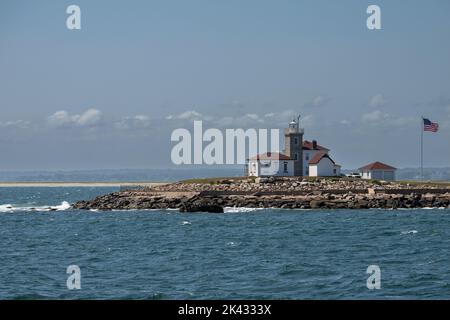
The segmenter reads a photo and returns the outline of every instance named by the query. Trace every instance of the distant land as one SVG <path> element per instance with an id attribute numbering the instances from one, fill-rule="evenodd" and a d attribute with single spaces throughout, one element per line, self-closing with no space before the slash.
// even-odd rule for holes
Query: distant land
<path id="1" fill-rule="evenodd" d="M 115 182 L 171 182 L 188 179 L 197 178 L 226 177 L 238 177 L 244 175 L 244 168 L 239 166 L 229 167 L 217 167 L 187 166 L 186 167 L 174 168 L 134 169 L 109 169 L 87 170 L 66 170 L 44 171 L 0 171 L 0 182 Z M 424 168 L 424 179 L 435 181 L 450 181 L 450 167 L 442 168 Z M 397 180 L 420 180 L 420 168 L 403 168 L 396 171 Z M 342 170 L 343 174 L 358 171 L 355 169 Z"/>
<path id="2" fill-rule="evenodd" d="M 424 168 L 424 180 L 441 181 L 450 181 L 450 167 L 445 167 L 441 168 Z M 399 168 L 396 172 L 396 180 L 421 180 L 421 172 L 420 168 Z M 342 170 L 343 173 L 357 172 L 356 168 L 355 170 Z"/>

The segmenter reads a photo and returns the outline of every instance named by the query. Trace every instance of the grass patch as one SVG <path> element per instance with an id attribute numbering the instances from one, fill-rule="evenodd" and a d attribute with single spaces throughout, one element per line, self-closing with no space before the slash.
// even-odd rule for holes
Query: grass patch
<path id="1" fill-rule="evenodd" d="M 442 187 L 450 187 L 450 182 L 446 181 L 413 181 L 404 180 L 400 181 L 393 181 L 400 184 L 419 185 L 431 186 Z"/>

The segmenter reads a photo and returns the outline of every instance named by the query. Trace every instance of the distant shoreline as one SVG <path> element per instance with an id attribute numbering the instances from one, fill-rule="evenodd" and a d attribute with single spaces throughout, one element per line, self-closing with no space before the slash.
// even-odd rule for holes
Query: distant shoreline
<path id="1" fill-rule="evenodd" d="M 132 187 L 141 186 L 150 187 L 167 184 L 162 182 L 0 182 L 0 187 Z"/>

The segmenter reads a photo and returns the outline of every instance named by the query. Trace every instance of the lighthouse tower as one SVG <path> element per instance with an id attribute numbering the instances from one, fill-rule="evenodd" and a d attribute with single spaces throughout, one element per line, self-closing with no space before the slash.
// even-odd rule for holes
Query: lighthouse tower
<path id="1" fill-rule="evenodd" d="M 294 176 L 303 176 L 303 137 L 304 131 L 299 125 L 300 116 L 298 116 L 296 121 L 295 119 L 290 122 L 288 128 L 285 129 L 285 148 L 284 153 L 291 158 L 294 162 Z"/>

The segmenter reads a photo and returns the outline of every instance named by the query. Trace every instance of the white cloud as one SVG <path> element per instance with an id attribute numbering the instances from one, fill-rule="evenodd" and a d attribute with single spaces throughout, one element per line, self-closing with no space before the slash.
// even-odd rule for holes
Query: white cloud
<path id="1" fill-rule="evenodd" d="M 89 109 L 81 114 L 70 115 L 68 112 L 64 110 L 58 111 L 48 117 L 48 123 L 53 126 L 59 127 L 64 126 L 93 126 L 99 123 L 101 119 L 102 115 L 101 111 L 94 109 Z"/>
<path id="2" fill-rule="evenodd" d="M 400 117 L 396 118 L 391 118 L 389 122 L 391 124 L 397 126 L 402 126 L 414 125 L 419 126 L 420 121 L 421 120 L 416 117 Z"/>
<path id="3" fill-rule="evenodd" d="M 249 114 L 251 113 L 243 115 L 234 117 L 230 116 L 226 116 L 219 119 L 215 119 L 214 124 L 219 127 L 231 128 L 244 127 L 253 126 L 257 124 L 260 124 L 265 122 L 266 121 L 257 114 Z"/>
<path id="4" fill-rule="evenodd" d="M 418 125 L 418 120 L 416 117 L 406 116 L 399 117 L 393 116 L 387 113 L 383 113 L 381 110 L 377 110 L 364 114 L 361 117 L 362 123 L 366 124 L 370 124 L 380 126 L 387 126 L 404 127 L 412 125 Z"/>
<path id="5" fill-rule="evenodd" d="M 29 127 L 31 123 L 30 121 L 20 120 L 14 120 L 16 121 L 12 121 L 0 122 L 0 127 L 14 128 L 18 128 L 25 129 Z"/>
<path id="6" fill-rule="evenodd" d="M 312 115 L 307 115 L 300 118 L 300 127 L 302 127 L 309 128 L 314 126 L 314 116 Z"/>
<path id="7" fill-rule="evenodd" d="M 137 116 L 127 117 L 123 118 L 115 123 L 115 127 L 119 129 L 127 130 L 130 129 L 142 129 L 149 128 L 151 125 L 151 120 L 148 116 L 142 115 L 135 115 Z"/>
<path id="8" fill-rule="evenodd" d="M 322 95 L 315 96 L 312 100 L 308 101 L 301 106 L 304 108 L 316 108 L 324 106 L 330 99 Z"/>
<path id="9" fill-rule="evenodd" d="M 318 107 L 323 105 L 326 101 L 326 99 L 322 96 L 318 95 L 320 96 L 315 97 L 312 102 L 313 106 Z"/>
<path id="10" fill-rule="evenodd" d="M 100 121 L 102 114 L 99 110 L 95 109 L 90 109 L 85 112 L 79 116 L 80 117 L 76 119 L 76 124 L 82 126 L 88 126 L 97 124 Z"/>
<path id="11" fill-rule="evenodd" d="M 389 115 L 387 114 L 382 113 L 380 110 L 376 110 L 362 115 L 362 121 L 368 123 L 373 123 L 378 122 L 389 117 Z"/>
<path id="12" fill-rule="evenodd" d="M 297 118 L 298 111 L 291 110 L 287 110 L 262 114 L 254 113 L 250 113 L 235 115 L 226 115 L 219 117 L 206 116 L 194 110 L 189 110 L 176 115 L 170 115 L 165 118 L 168 120 L 179 120 L 192 121 L 196 120 L 211 121 L 211 124 L 220 128 L 229 128 L 252 127 L 252 126 L 259 127 L 264 124 L 268 128 L 281 126 L 282 127 L 286 126 L 291 121 Z M 313 119 L 312 115 L 302 115 L 300 120 L 302 126 L 309 127 L 313 125 Z"/>
<path id="13" fill-rule="evenodd" d="M 258 116 L 260 115 L 254 114 L 247 114 L 243 117 L 245 118 L 249 118 L 247 119 L 253 120 L 259 122 L 263 122 L 265 121 Z"/>
<path id="14" fill-rule="evenodd" d="M 170 115 L 165 118 L 168 120 L 191 120 L 189 121 L 198 120 L 210 120 L 213 118 L 209 116 L 205 116 L 198 112 L 194 110 L 189 110 L 176 115 Z"/>
<path id="15" fill-rule="evenodd" d="M 288 125 L 293 119 L 297 121 L 298 111 L 288 109 L 288 110 L 281 111 L 276 113 L 268 113 L 264 115 L 265 121 L 267 123 L 268 127 L 273 126 L 284 127 Z M 300 127 L 312 127 L 314 124 L 314 119 L 313 115 L 309 114 L 305 115 L 301 113 L 300 122 Z"/>
<path id="16" fill-rule="evenodd" d="M 382 94 L 378 94 L 374 96 L 369 100 L 369 107 L 374 108 L 379 108 L 383 106 L 387 103 L 387 101 Z"/>

